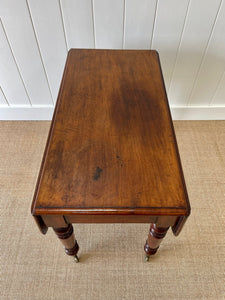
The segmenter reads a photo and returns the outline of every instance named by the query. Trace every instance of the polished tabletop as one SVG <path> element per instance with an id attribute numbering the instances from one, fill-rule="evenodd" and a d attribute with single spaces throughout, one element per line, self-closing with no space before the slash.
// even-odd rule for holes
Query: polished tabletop
<path id="1" fill-rule="evenodd" d="M 96 212 L 106 214 L 120 214 L 183 215 L 187 215 L 189 211 L 189 204 L 176 141 L 157 51 L 145 50 L 109 50 L 73 49 L 69 52 L 45 152 L 40 171 L 32 208 L 34 214 L 78 214 Z"/>

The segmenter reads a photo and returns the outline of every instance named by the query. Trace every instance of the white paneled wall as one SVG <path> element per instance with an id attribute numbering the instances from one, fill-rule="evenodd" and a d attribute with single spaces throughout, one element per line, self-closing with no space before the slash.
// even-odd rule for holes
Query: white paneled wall
<path id="1" fill-rule="evenodd" d="M 156 20 L 154 30 L 154 36 L 152 44 L 152 48 L 157 49 L 160 54 L 161 62 L 163 69 L 164 77 L 166 85 L 167 91 L 169 91 L 169 89 L 176 60 L 181 41 L 182 35 L 190 1 L 186 0 L 181 1 L 179 0 L 166 0 L 158 2 L 157 13 Z M 163 16 L 159 19 L 157 16 Z M 174 13 L 174 12 L 176 12 L 176 17 Z"/>
<path id="2" fill-rule="evenodd" d="M 170 86 L 169 89 L 169 96 L 171 100 L 171 104 L 180 105 L 184 106 L 188 103 L 192 89 L 196 80 L 199 69 L 210 39 L 211 33 L 214 26 L 218 10 L 221 0 L 208 0 L 207 5 L 203 5 L 202 1 L 191 1 L 189 7 L 184 28 L 182 33 L 181 42 L 179 46 Z M 211 70 L 207 71 L 211 73 Z"/>
<path id="3" fill-rule="evenodd" d="M 108 0 L 0 0 L 0 119 L 50 119 L 52 115 L 68 50 L 72 48 L 138 49 L 155 49 L 159 51 L 166 86 L 173 117 L 177 119 L 225 119 L 225 0 Z"/>
<path id="4" fill-rule="evenodd" d="M 1 86 L 0 88 L 0 105 L 3 106 L 7 106 L 7 101 L 4 94 L 3 93 Z"/>
<path id="5" fill-rule="evenodd" d="M 123 30 L 124 18 L 124 1 L 120 0 L 93 0 L 94 21 L 95 39 L 95 44 L 96 48 L 102 48 L 121 49 L 123 44 L 123 34 L 124 28 Z"/>
<path id="6" fill-rule="evenodd" d="M 211 103 L 215 106 L 224 106 L 224 102 L 225 88 L 225 71 L 223 75 L 223 76 L 219 82 L 214 95 L 212 98 L 212 102 Z"/>
<path id="7" fill-rule="evenodd" d="M 52 0 L 28 0 L 27 3 L 33 23 L 34 32 L 35 32 L 43 63 L 46 74 L 46 80 L 48 81 L 54 104 L 57 97 L 59 87 L 65 63 L 67 53 L 67 49 L 64 32 L 60 6 L 58 1 Z"/>
<path id="8" fill-rule="evenodd" d="M 73 48 L 94 48 L 94 37 L 93 14 L 93 5 L 92 1 L 88 0 L 67 0 L 60 2 L 62 13 L 65 31 L 66 38 L 68 46 L 68 49 Z"/>
<path id="9" fill-rule="evenodd" d="M 140 6 L 140 1 L 132 0 L 129 1 L 125 1 L 124 12 L 124 41 L 123 45 L 125 49 L 150 49 L 152 42 L 153 30 L 155 22 L 155 15 L 157 7 L 156 0 L 148 1 L 150 0 L 143 0 Z"/>
<path id="10" fill-rule="evenodd" d="M 30 103 L 24 84 L 23 80 L 19 71 L 17 63 L 14 57 L 11 49 L 5 32 L 3 28 L 2 23 L 0 23 L 0 61 L 0 83 L 2 91 L 7 99 L 10 106 L 17 105 L 29 105 Z"/>
<path id="11" fill-rule="evenodd" d="M 7 39 L 13 55 L 29 98 L 32 105 L 49 105 L 53 104 L 53 100 L 51 94 L 45 68 L 43 64 L 42 56 L 40 52 L 40 48 L 30 15 L 30 13 L 26 0 L 1 0 L 1 12 L 2 10 L 1 16 L 3 27 L 5 31 Z M 9 76 L 10 84 L 10 88 L 14 84 Z M 13 104 L 20 105 L 20 102 L 16 103 L 13 98 Z M 4 73 L 0 76 L 4 79 Z M 11 104 L 11 99 L 9 99 L 9 103 Z"/>

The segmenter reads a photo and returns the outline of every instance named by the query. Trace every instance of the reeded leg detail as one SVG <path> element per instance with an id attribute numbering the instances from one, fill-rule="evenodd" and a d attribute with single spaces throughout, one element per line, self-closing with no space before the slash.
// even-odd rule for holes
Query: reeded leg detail
<path id="1" fill-rule="evenodd" d="M 148 261 L 150 256 L 155 254 L 157 251 L 162 240 L 165 236 L 169 228 L 170 227 L 160 228 L 162 227 L 157 227 L 156 224 L 151 224 L 149 233 L 148 238 L 144 247 L 144 248 L 146 255 L 145 260 Z"/>
<path id="2" fill-rule="evenodd" d="M 79 246 L 76 240 L 74 235 L 73 228 L 72 224 L 70 224 L 65 228 L 53 228 L 53 229 L 58 237 L 61 241 L 64 246 L 66 254 L 73 256 L 74 256 L 74 258 L 75 262 L 79 262 L 79 259 L 77 255 L 78 249 L 79 251 Z"/>

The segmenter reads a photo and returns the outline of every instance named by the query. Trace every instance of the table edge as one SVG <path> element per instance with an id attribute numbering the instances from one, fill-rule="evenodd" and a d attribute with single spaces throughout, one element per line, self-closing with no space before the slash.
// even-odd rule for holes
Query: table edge
<path id="1" fill-rule="evenodd" d="M 129 207 L 124 208 L 120 207 L 100 208 L 96 207 L 88 208 L 76 208 L 56 207 L 52 208 L 52 207 L 40 207 L 34 209 L 32 213 L 34 216 L 41 215 L 150 215 L 154 216 L 158 215 L 163 216 L 161 215 L 170 216 L 188 216 L 190 213 L 186 208 L 182 207 L 150 207 L 152 208 L 146 207 L 141 208 Z"/>
<path id="2" fill-rule="evenodd" d="M 62 92 L 64 85 L 64 83 L 67 72 L 69 61 L 70 55 L 71 57 L 71 49 L 68 53 L 64 70 L 61 82 L 59 91 L 53 116 L 50 127 L 46 144 L 41 164 L 37 181 L 34 194 L 32 203 L 31 207 L 31 211 L 32 215 L 34 215 L 33 211 L 34 213 L 37 198 L 40 186 L 40 184 L 43 174 L 48 152 L 52 136 L 55 124 L 56 118 L 57 113 L 59 108 L 61 97 Z"/>
<path id="3" fill-rule="evenodd" d="M 177 158 L 178 162 L 178 166 L 180 171 L 180 174 L 184 192 L 187 208 L 186 207 L 187 212 L 187 216 L 189 216 L 191 212 L 191 208 L 188 195 L 187 189 L 184 176 L 181 160 L 178 146 L 176 136 L 172 118 L 171 111 L 169 105 L 166 88 L 164 80 L 163 75 L 159 54 L 156 50 L 155 52 L 156 52 L 159 65 L 160 71 L 161 80 L 163 85 L 163 88 L 165 95 L 167 110 L 169 115 L 170 123 L 172 131 L 174 141 L 174 145 Z"/>

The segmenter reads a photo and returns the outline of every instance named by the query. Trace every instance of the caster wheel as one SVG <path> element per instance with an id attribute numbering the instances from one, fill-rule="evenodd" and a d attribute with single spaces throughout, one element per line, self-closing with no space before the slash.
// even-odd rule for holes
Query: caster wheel
<path id="1" fill-rule="evenodd" d="M 74 256 L 74 260 L 77 264 L 79 261 L 79 259 L 77 255 Z"/>
<path id="2" fill-rule="evenodd" d="M 146 255 L 145 257 L 145 261 L 148 262 L 150 257 Z"/>

